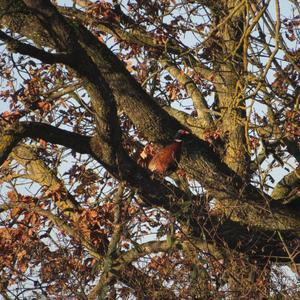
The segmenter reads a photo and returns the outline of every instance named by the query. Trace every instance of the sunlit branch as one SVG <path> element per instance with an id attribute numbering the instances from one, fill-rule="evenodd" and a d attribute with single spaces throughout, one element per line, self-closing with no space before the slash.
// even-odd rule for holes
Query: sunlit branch
<path id="1" fill-rule="evenodd" d="M 177 79 L 179 83 L 185 87 L 188 93 L 192 100 L 197 112 L 198 116 L 198 120 L 199 126 L 205 128 L 203 129 L 211 128 L 214 126 L 212 117 L 209 112 L 207 103 L 205 99 L 198 88 L 193 80 L 181 70 L 177 66 L 166 59 L 162 59 L 160 62 L 165 69 L 173 76 Z"/>
<path id="2" fill-rule="evenodd" d="M 287 175 L 284 176 L 277 184 L 274 189 L 272 193 L 272 198 L 283 203 L 288 204 L 293 204 L 296 206 L 300 205 L 300 191 L 299 193 L 300 185 L 300 169 L 299 167 Z"/>
<path id="3" fill-rule="evenodd" d="M 53 193 L 58 193 L 60 200 L 56 201 L 56 204 L 63 214 L 70 217 L 72 216 L 72 212 L 77 211 L 80 207 L 79 203 L 75 199 L 67 190 L 62 180 L 58 179 L 57 175 L 53 171 L 49 166 L 47 166 L 43 160 L 39 158 L 33 147 L 26 145 L 20 145 L 15 148 L 12 152 L 10 158 L 13 159 L 23 166 L 26 172 L 23 176 L 28 179 L 29 178 L 33 181 L 37 183 L 42 187 L 47 189 L 48 192 Z"/>

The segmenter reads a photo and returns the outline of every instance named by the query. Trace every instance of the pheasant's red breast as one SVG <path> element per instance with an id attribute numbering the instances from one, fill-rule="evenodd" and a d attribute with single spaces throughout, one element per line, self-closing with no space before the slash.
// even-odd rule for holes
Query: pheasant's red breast
<path id="1" fill-rule="evenodd" d="M 169 172 L 175 171 L 180 158 L 181 146 L 181 142 L 177 142 L 175 140 L 172 144 L 168 145 L 162 149 L 158 151 L 150 161 L 148 167 L 149 170 L 153 172 L 161 174 L 165 174 Z"/>

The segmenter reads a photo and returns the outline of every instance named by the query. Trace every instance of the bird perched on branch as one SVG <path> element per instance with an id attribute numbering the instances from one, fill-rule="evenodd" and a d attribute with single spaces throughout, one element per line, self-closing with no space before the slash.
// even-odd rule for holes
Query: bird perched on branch
<path id="1" fill-rule="evenodd" d="M 148 169 L 153 172 L 163 175 L 169 174 L 175 171 L 179 162 L 181 154 L 181 151 L 182 141 L 185 136 L 189 134 L 189 132 L 184 130 L 179 130 L 176 134 L 172 143 L 157 151 L 155 155 L 153 156 L 148 165 Z"/>

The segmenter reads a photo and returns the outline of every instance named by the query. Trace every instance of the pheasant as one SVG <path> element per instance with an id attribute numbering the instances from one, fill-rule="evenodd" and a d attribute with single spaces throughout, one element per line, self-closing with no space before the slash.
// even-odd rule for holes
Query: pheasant
<path id="1" fill-rule="evenodd" d="M 150 161 L 148 165 L 148 169 L 151 171 L 162 175 L 169 174 L 175 171 L 179 162 L 181 154 L 181 150 L 182 140 L 185 136 L 189 134 L 189 132 L 184 130 L 179 130 L 176 134 L 172 143 L 157 151 L 157 152 Z"/>

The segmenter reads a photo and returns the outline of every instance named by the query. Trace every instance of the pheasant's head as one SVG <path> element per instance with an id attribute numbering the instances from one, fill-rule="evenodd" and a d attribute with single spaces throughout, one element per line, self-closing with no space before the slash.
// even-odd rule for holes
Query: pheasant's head
<path id="1" fill-rule="evenodd" d="M 183 142 L 181 141 L 185 138 L 184 137 L 190 134 L 188 131 L 181 129 L 179 130 L 178 130 L 174 138 L 174 141 L 179 142 Z"/>

